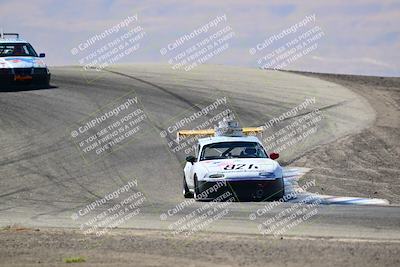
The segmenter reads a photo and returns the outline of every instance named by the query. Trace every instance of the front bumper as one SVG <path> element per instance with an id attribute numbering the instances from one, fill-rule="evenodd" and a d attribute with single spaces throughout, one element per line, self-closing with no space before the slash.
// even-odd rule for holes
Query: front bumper
<path id="1" fill-rule="evenodd" d="M 26 84 L 37 83 L 41 83 L 48 84 L 50 80 L 51 75 L 46 68 L 23 68 L 17 69 L 0 69 L 0 85 Z"/>
<path id="2" fill-rule="evenodd" d="M 238 201 L 269 201 L 278 199 L 284 196 L 284 185 L 283 178 L 278 178 L 274 180 L 247 180 L 241 179 L 236 181 L 233 179 L 224 182 L 218 181 L 213 182 L 209 181 L 198 181 L 197 184 L 198 186 L 197 191 L 201 199 L 215 199 L 224 194 L 228 192 Z"/>

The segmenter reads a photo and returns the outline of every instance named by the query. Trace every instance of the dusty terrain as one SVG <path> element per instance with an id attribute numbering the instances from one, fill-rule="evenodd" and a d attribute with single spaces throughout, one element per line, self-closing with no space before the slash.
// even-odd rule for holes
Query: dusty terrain
<path id="1" fill-rule="evenodd" d="M 0 232 L 0 244 L 8 244 L 0 249 L 0 266 L 65 266 L 65 259 L 81 257 L 85 262 L 72 264 L 79 266 L 350 266 L 398 266 L 400 262 L 400 241 L 375 241 L 359 239 L 342 240 L 338 239 L 288 238 L 276 239 L 258 235 L 216 234 L 198 234 L 192 238 L 187 239 L 181 235 L 175 236 L 168 232 L 164 231 L 134 230 L 116 230 L 111 234 L 100 238 L 93 236 L 85 236 L 76 230 L 64 229 L 40 229 L 5 229 Z"/>
<path id="2" fill-rule="evenodd" d="M 327 145 L 321 146 L 304 155 L 300 155 L 298 159 L 290 162 L 297 166 L 305 166 L 314 169 L 306 177 L 305 181 L 309 179 L 316 179 L 318 186 L 312 190 L 326 194 L 339 195 L 347 195 L 388 199 L 392 204 L 400 204 L 400 78 L 355 76 L 351 75 L 344 75 L 301 73 L 308 76 L 315 77 L 342 85 L 367 99 L 376 112 L 376 119 L 372 126 L 355 135 L 349 135 Z"/>

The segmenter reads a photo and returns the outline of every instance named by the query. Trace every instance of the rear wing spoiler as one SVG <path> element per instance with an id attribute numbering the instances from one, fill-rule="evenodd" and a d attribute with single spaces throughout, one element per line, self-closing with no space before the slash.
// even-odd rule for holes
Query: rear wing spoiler
<path id="1" fill-rule="evenodd" d="M 15 36 L 16 39 L 19 39 L 19 34 L 17 33 L 6 33 L 0 32 L 0 39 L 5 39 L 6 36 Z"/>
<path id="2" fill-rule="evenodd" d="M 179 142 L 181 138 L 191 136 L 215 136 L 216 131 L 214 130 L 216 129 L 205 129 L 203 130 L 182 130 L 177 132 L 177 141 Z M 245 135 L 254 135 L 260 133 L 262 133 L 264 129 L 263 127 L 244 127 L 246 128 L 242 128 L 242 133 Z"/>

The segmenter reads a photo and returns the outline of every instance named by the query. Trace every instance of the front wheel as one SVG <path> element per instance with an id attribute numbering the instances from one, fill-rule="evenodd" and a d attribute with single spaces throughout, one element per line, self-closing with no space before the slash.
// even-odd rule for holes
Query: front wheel
<path id="1" fill-rule="evenodd" d="M 49 88 L 50 86 L 50 76 L 51 78 L 50 73 L 48 76 L 43 79 L 42 84 L 45 88 Z"/>
<path id="2" fill-rule="evenodd" d="M 200 192 L 198 186 L 197 176 L 195 174 L 194 179 L 194 198 L 195 200 L 199 200 L 200 198 L 199 199 Z"/>
<path id="3" fill-rule="evenodd" d="M 280 178 L 278 183 L 279 187 L 278 187 L 276 192 L 274 194 L 272 200 L 277 201 L 278 201 L 284 197 L 285 193 L 284 182 L 283 178 Z"/>
<path id="4" fill-rule="evenodd" d="M 184 198 L 192 198 L 193 196 L 194 195 L 190 192 L 186 182 L 185 176 L 183 176 L 183 194 Z"/>

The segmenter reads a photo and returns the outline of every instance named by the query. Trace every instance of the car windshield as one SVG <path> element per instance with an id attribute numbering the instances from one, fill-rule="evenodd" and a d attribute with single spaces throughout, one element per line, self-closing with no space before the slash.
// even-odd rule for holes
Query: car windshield
<path id="1" fill-rule="evenodd" d="M 205 146 L 204 147 L 201 154 L 200 160 L 224 159 L 237 158 L 268 158 L 267 154 L 263 148 L 259 143 L 255 142 L 223 142 L 219 143 L 210 144 Z"/>
<path id="2" fill-rule="evenodd" d="M 2 43 L 4 44 L 0 44 L 0 57 L 19 56 L 28 56 L 37 57 L 37 54 L 31 45 L 27 43 L 6 43 L 8 44 Z"/>

